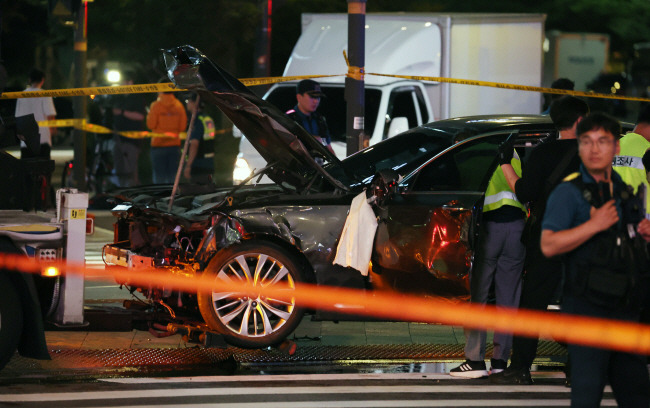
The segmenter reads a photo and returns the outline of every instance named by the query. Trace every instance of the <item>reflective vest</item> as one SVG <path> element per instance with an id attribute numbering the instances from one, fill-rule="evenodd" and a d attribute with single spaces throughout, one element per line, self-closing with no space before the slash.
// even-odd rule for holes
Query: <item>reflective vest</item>
<path id="1" fill-rule="evenodd" d="M 499 166 L 495 171 L 491 178 L 486 191 L 483 212 L 495 210 L 505 205 L 508 205 L 520 208 L 522 211 L 527 212 L 525 206 L 517 200 L 515 193 L 511 190 L 502 171 L 501 166 Z M 521 165 L 520 160 L 516 152 L 515 152 L 511 161 L 512 166 L 518 176 L 521 177 Z"/>
<path id="2" fill-rule="evenodd" d="M 619 155 L 614 157 L 613 162 L 614 169 L 620 175 L 624 182 L 634 188 L 634 193 L 636 193 L 640 184 L 646 185 L 646 197 L 645 201 L 646 211 L 646 218 L 650 218 L 650 193 L 648 190 L 650 187 L 647 180 L 646 171 L 642 161 L 643 156 L 650 147 L 650 142 L 640 135 L 635 133 L 629 132 L 620 141 L 620 151 Z"/>
<path id="3" fill-rule="evenodd" d="M 198 119 L 200 119 L 203 125 L 204 132 L 203 137 L 204 140 L 209 140 L 215 138 L 216 131 L 215 126 L 213 119 L 209 116 L 203 114 L 199 114 Z"/>

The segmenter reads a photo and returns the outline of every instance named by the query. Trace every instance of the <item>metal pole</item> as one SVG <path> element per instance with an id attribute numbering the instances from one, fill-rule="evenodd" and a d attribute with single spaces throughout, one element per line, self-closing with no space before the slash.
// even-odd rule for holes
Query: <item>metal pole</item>
<path id="1" fill-rule="evenodd" d="M 87 2 L 82 0 L 77 15 L 77 22 L 74 35 L 74 73 L 75 71 L 74 84 L 74 88 L 83 88 L 87 86 L 86 71 L 87 43 Z M 76 128 L 73 132 L 74 150 L 74 157 L 73 178 L 78 189 L 82 191 L 87 191 L 86 184 L 86 143 L 85 132 Z M 78 119 L 86 119 L 86 96 L 79 96 L 73 98 L 73 105 L 74 117 Z"/>
<path id="2" fill-rule="evenodd" d="M 194 124 L 198 114 L 198 107 L 200 103 L 200 97 L 201 96 L 197 95 L 196 103 L 193 109 L 182 152 L 173 187 L 168 206 L 168 212 L 171 212 L 173 205 L 175 195 L 178 189 L 178 187 L 183 168 L 185 164 L 185 160 L 189 146 L 190 138 L 193 130 Z"/>
<path id="3" fill-rule="evenodd" d="M 345 97 L 347 104 L 347 125 L 346 129 L 347 141 L 347 155 L 353 154 L 364 147 L 365 96 L 364 91 L 365 37 L 365 22 L 366 0 L 348 0 L 348 43 L 349 63 L 348 72 L 345 82 Z"/>
<path id="4" fill-rule="evenodd" d="M 261 26 L 258 30 L 257 35 L 257 40 L 255 46 L 255 56 L 254 75 L 257 77 L 266 77 L 270 76 L 270 52 L 271 40 L 272 18 L 272 0 L 260 0 L 262 3 L 262 19 Z"/>

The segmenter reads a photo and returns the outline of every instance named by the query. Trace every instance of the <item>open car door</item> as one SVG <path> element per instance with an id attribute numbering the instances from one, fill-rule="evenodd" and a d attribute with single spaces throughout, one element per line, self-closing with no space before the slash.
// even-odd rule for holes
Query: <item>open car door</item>
<path id="1" fill-rule="evenodd" d="M 379 288 L 437 296 L 464 298 L 469 297 L 469 275 L 477 244 L 485 191 L 488 183 L 498 164 L 497 158 L 500 147 L 511 136 L 509 132 L 476 137 L 454 145 L 425 164 L 402 181 L 397 192 L 386 200 L 380 208 L 380 219 L 391 220 L 379 223 L 373 251 L 373 280 Z"/>

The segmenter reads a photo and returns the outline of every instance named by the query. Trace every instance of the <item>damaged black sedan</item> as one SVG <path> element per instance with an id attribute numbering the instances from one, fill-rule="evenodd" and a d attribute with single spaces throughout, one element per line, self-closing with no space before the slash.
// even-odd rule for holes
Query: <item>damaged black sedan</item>
<path id="1" fill-rule="evenodd" d="M 504 143 L 515 141 L 523 161 L 528 151 L 543 139 L 556 136 L 556 132 L 547 116 L 482 116 L 444 120 L 415 128 L 357 153 L 340 161 L 280 110 L 257 96 L 194 48 L 185 46 L 164 52 L 170 79 L 179 87 L 196 92 L 204 102 L 214 104 L 226 114 L 259 151 L 269 165 L 252 176 L 253 183 L 220 190 L 199 191 L 193 186 L 182 186 L 176 196 L 169 196 L 170 189 L 140 190 L 112 211 L 117 217 L 114 242 L 103 249 L 108 264 L 132 269 L 131 275 L 152 266 L 174 274 L 207 276 L 217 280 L 245 281 L 261 287 L 278 284 L 294 289 L 303 282 L 373 291 L 387 291 L 458 300 L 469 299 L 469 276 L 478 240 L 485 188 L 498 164 L 497 156 Z M 122 281 L 132 292 L 142 293 L 150 304 L 164 310 L 167 320 L 193 321 L 223 335 L 230 344 L 245 347 L 264 347 L 282 342 L 296 327 L 306 311 L 299 304 L 262 297 L 246 297 L 236 293 L 180 293 L 160 282 L 144 287 Z M 364 310 L 348 310 L 343 302 L 338 312 L 312 311 L 317 319 L 361 318 Z M 255 184 L 256 177 L 266 174 L 275 184 Z M 348 239 L 351 230 L 358 239 Z"/>

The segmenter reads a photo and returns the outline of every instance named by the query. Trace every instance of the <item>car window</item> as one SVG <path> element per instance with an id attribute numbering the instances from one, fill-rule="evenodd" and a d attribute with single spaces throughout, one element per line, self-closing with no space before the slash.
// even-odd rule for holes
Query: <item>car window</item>
<path id="1" fill-rule="evenodd" d="M 411 128 L 416 127 L 423 122 L 418 123 L 418 113 L 415 106 L 414 89 L 413 85 L 394 89 L 389 97 L 388 108 L 386 114 L 386 124 L 384 128 L 384 133 L 383 138 L 387 138 L 390 122 L 397 117 L 406 117 L 408 121 L 408 127 Z"/>
<path id="2" fill-rule="evenodd" d="M 459 144 L 442 155 L 429 163 L 418 172 L 413 187 L 413 191 L 483 191 L 496 165 L 496 157 L 499 145 L 507 138 L 506 134 L 471 139 Z"/>
<path id="3" fill-rule="evenodd" d="M 426 105 L 425 98 L 422 92 L 422 88 L 414 88 L 415 96 L 416 96 L 419 109 L 422 119 L 422 123 L 428 123 L 430 120 L 428 112 Z"/>

